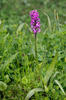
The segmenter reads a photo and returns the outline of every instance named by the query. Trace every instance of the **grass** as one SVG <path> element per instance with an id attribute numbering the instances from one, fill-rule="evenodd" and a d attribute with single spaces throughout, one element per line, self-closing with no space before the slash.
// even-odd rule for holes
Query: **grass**
<path id="1" fill-rule="evenodd" d="M 29 100 L 27 99 L 34 100 L 65 100 L 66 98 L 66 83 L 65 85 L 66 79 L 66 63 L 65 42 L 66 42 L 65 38 L 66 34 L 65 15 L 65 0 L 63 0 L 63 2 L 60 0 L 57 2 L 56 0 L 54 1 L 51 0 L 51 4 L 49 0 L 45 1 L 42 0 L 38 2 L 37 0 L 36 1 L 32 0 L 33 1 L 27 0 L 29 1 L 24 1 L 20 0 L 20 2 L 15 0 L 11 1 L 8 0 L 8 2 L 3 0 L 3 2 L 1 2 L 2 7 L 1 5 L 0 24 L 0 100 Z M 33 10 L 31 9 L 37 9 L 40 15 L 41 25 L 41 32 L 37 34 L 37 62 L 35 59 L 35 40 L 34 35 L 30 27 L 30 20 L 29 11 Z"/>

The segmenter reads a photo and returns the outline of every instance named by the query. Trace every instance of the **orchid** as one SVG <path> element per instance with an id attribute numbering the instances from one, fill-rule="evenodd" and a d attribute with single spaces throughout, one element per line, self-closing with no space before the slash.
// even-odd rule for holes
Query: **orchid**
<path id="1" fill-rule="evenodd" d="M 31 28 L 33 32 L 35 35 L 35 57 L 37 57 L 37 51 L 36 38 L 37 32 L 40 32 L 40 23 L 39 12 L 38 14 L 37 10 L 33 10 L 30 12 L 31 22 Z"/>

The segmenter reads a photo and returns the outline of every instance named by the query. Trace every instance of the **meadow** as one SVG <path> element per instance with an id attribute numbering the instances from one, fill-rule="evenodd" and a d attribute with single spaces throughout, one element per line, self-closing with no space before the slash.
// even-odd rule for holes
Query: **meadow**
<path id="1" fill-rule="evenodd" d="M 0 0 L 0 100 L 66 100 L 66 6 L 65 8 L 66 1 L 64 0 Z M 35 37 L 33 32 L 31 29 L 31 24 L 30 26 L 31 19 L 29 15 L 30 11 L 35 10 L 35 9 L 39 12 L 40 22 L 40 26 L 41 32 L 39 33 L 37 33 L 37 39 L 36 43 L 37 47 L 37 57 L 35 57 Z"/>

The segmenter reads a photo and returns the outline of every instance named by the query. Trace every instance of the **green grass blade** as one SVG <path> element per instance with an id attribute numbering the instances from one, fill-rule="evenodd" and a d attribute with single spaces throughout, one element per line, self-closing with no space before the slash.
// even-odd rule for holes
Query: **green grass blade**
<path id="1" fill-rule="evenodd" d="M 44 12 L 43 14 L 47 17 L 48 22 L 48 26 L 51 33 L 52 28 L 51 27 L 51 22 L 50 18 L 47 13 Z"/>
<path id="2" fill-rule="evenodd" d="M 41 92 L 45 91 L 41 88 L 34 88 L 36 89 L 32 89 L 31 92 L 30 90 L 25 99 L 25 100 L 29 100 L 36 92 Z"/>

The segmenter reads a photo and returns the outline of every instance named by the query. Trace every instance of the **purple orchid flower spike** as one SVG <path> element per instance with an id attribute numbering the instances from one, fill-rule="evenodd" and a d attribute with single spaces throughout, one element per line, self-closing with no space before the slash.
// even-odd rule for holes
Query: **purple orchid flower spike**
<path id="1" fill-rule="evenodd" d="M 37 11 L 38 10 L 33 10 L 30 12 L 31 20 L 31 28 L 32 30 L 35 35 L 38 33 L 36 32 L 40 32 L 40 20 L 39 15 Z"/>

